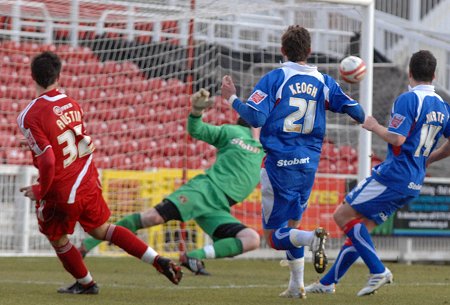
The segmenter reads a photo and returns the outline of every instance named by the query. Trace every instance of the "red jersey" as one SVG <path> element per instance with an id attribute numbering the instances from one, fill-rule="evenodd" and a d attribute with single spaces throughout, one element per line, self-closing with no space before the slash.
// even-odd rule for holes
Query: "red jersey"
<path id="1" fill-rule="evenodd" d="M 61 202 L 74 203 L 78 194 L 87 188 L 92 188 L 91 184 L 81 184 L 82 181 L 92 181 L 93 175 L 98 176 L 97 170 L 92 162 L 92 154 L 94 147 L 92 140 L 86 133 L 83 121 L 83 112 L 78 103 L 55 89 L 43 94 L 29 103 L 27 107 L 21 112 L 17 119 L 19 127 L 27 140 L 33 155 L 33 163 L 37 165 L 36 158 L 50 148 L 54 151 L 55 159 L 55 175 L 50 187 L 43 199 Z"/>

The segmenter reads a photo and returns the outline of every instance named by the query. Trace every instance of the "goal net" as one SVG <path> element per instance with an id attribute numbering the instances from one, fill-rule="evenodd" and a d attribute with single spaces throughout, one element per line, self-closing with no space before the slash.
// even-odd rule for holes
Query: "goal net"
<path id="1" fill-rule="evenodd" d="M 336 79 L 348 94 L 357 99 L 370 100 L 372 71 L 368 69 L 366 89 L 360 94 L 360 86 L 347 84 L 340 80 L 337 71 L 338 62 L 348 54 L 371 58 L 360 38 L 371 39 L 360 33 L 368 30 L 366 5 L 372 1 L 260 1 L 257 5 L 243 1 L 134 1 L 76 0 L 10 1 L 0 0 L 0 106 L 1 112 L 0 153 L 6 165 L 30 166 L 31 159 L 20 145 L 20 134 L 15 122 L 17 115 L 34 96 L 29 68 L 31 58 L 43 50 L 55 51 L 64 61 L 60 80 L 61 90 L 79 102 L 84 110 L 88 133 L 95 139 L 95 163 L 102 171 L 104 195 L 112 209 L 112 222 L 127 214 L 141 211 L 155 205 L 191 177 L 210 166 L 215 161 L 215 148 L 186 135 L 186 120 L 190 107 L 189 95 L 201 88 L 209 89 L 216 103 L 203 117 L 206 122 L 218 125 L 236 122 L 237 115 L 220 99 L 220 83 L 223 75 L 231 74 L 236 84 L 239 96 L 245 100 L 260 77 L 278 66 L 283 59 L 280 54 L 280 36 L 290 24 L 299 24 L 309 29 L 312 36 L 312 54 L 308 61 Z M 333 211 L 357 177 L 361 160 L 361 142 L 360 131 L 346 115 L 328 113 L 327 132 L 318 174 L 301 227 L 311 229 L 321 225 L 328 229 L 334 238 L 341 238 L 332 218 Z M 158 251 L 170 256 L 177 255 L 181 238 L 189 250 L 209 242 L 195 223 L 169 224 L 139 232 L 140 236 Z M 48 243 L 38 232 L 32 209 L 26 209 L 26 216 L 17 216 L 9 197 L 2 197 L 4 202 L 0 202 L 0 226 L 9 227 L 24 217 L 29 224 L 27 252 L 34 253 L 49 251 Z M 246 224 L 262 233 L 260 195 L 258 186 L 250 197 L 233 208 L 233 213 Z M 24 251 L 14 241 L 14 230 L 0 230 L 0 249 L 12 252 Z M 117 248 L 101 245 L 98 254 L 118 252 Z M 76 244 L 85 236 L 79 228 L 73 236 Z M 365 146 L 362 159 L 369 155 Z"/>

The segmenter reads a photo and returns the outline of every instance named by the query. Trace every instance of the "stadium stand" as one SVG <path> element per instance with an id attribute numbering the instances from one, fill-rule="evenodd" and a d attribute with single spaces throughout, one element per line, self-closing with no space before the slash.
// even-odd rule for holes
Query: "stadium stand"
<path id="1" fill-rule="evenodd" d="M 133 62 L 133 55 L 120 51 L 134 49 L 125 41 L 114 39 L 102 44 L 102 50 L 94 43 L 92 49 L 86 46 L 74 48 L 66 44 L 50 45 L 39 45 L 35 43 L 18 43 L 4 40 L 0 45 L 0 55 L 5 72 L 0 90 L 0 107 L 4 112 L 4 119 L 8 127 L 1 131 L 4 154 L 3 162 L 7 164 L 29 164 L 30 161 L 11 138 L 18 133 L 15 120 L 19 112 L 34 96 L 29 75 L 28 66 L 33 55 L 39 51 L 50 50 L 62 55 L 64 69 L 60 81 L 63 91 L 81 103 L 86 112 L 87 129 L 96 139 L 96 161 L 100 168 L 133 169 L 144 169 L 152 167 L 167 167 L 182 168 L 185 156 L 188 168 L 200 168 L 213 162 L 214 148 L 206 146 L 195 149 L 185 149 L 183 144 L 185 132 L 184 120 L 189 106 L 186 83 L 176 78 L 163 79 L 158 77 L 148 78 L 143 71 L 147 70 L 147 74 L 155 75 L 152 63 L 146 62 L 138 63 L 142 68 Z M 329 173 L 357 174 L 357 156 L 354 147 L 343 146 L 333 148 L 340 152 L 331 157 L 326 150 L 318 172 Z M 204 118 L 215 124 L 231 123 L 235 117 L 226 116 L 227 106 L 216 96 L 216 104 L 221 105 L 208 112 Z M 251 57 L 254 63 L 258 63 L 261 59 L 244 53 L 249 69 Z M 152 53 L 157 47 L 147 46 L 146 52 Z M 312 61 L 320 61 L 321 55 L 312 56 Z M 161 64 L 165 60 L 157 57 L 153 59 Z M 229 54 L 230 51 L 219 48 L 219 52 Z M 177 58 L 176 47 L 170 46 L 176 51 L 170 53 Z M 176 62 L 170 58 L 166 58 L 167 62 Z M 353 155 L 349 160 L 348 151 Z M 186 146 L 192 147 L 190 140 Z M 203 156 L 197 153 L 203 150 Z M 168 69 L 176 70 L 175 66 Z M 121 61 L 112 60 L 113 57 Z M 125 152 L 129 153 L 124 157 Z"/>

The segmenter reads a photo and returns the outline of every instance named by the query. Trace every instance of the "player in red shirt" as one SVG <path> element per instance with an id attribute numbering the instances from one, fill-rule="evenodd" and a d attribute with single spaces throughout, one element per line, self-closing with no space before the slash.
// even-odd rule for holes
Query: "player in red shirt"
<path id="1" fill-rule="evenodd" d="M 92 160 L 94 147 L 91 137 L 87 136 L 83 120 L 83 112 L 77 102 L 58 91 L 58 81 L 62 63 L 56 53 L 44 52 L 34 58 L 31 64 L 32 77 L 35 82 L 38 97 L 32 101 L 20 114 L 17 119 L 20 129 L 27 140 L 33 156 L 33 162 L 39 171 L 39 183 L 21 189 L 25 196 L 36 201 L 36 211 L 40 231 L 47 236 L 63 266 L 76 280 L 75 284 L 59 289 L 58 293 L 85 294 L 97 294 L 99 289 L 85 265 L 78 249 L 70 241 L 67 235 L 73 233 L 77 220 L 85 231 L 95 238 L 108 241 L 118 246 L 130 254 L 153 266 L 175 284 L 178 284 L 182 277 L 181 268 L 172 261 L 161 256 L 127 229 L 107 222 L 111 212 L 103 198 L 97 170 Z"/>

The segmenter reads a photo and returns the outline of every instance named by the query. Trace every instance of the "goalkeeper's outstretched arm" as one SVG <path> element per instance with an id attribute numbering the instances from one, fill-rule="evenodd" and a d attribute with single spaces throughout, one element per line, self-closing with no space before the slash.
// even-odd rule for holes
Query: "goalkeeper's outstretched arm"
<path id="1" fill-rule="evenodd" d="M 202 121 L 202 114 L 204 110 L 212 106 L 214 102 L 210 97 L 210 92 L 203 88 L 196 92 L 192 95 L 191 100 L 192 106 L 190 114 L 188 118 L 187 131 L 192 137 L 205 142 L 212 145 L 216 146 L 219 140 L 221 132 L 221 127 L 209 124 Z"/>

